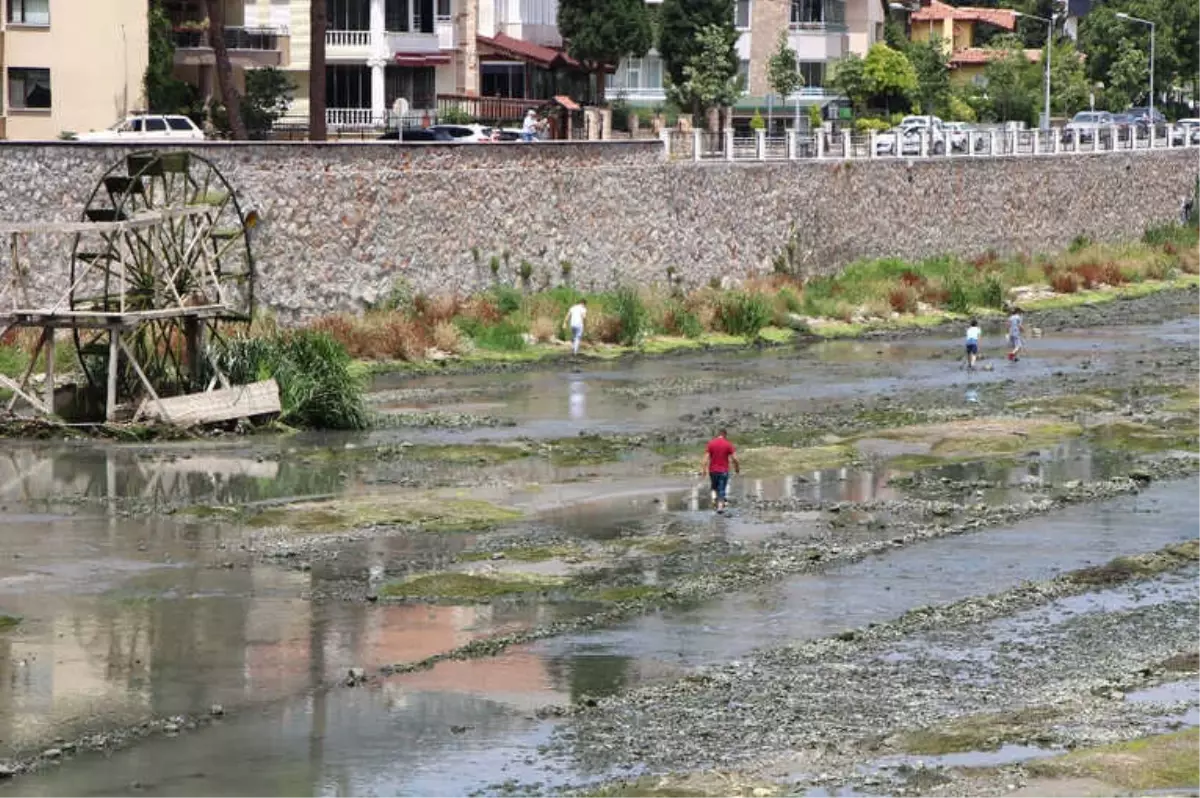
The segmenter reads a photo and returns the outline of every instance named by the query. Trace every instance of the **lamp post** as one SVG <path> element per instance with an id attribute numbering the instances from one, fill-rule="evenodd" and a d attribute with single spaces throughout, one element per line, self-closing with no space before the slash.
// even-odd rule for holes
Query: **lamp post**
<path id="1" fill-rule="evenodd" d="M 1132 16 L 1121 11 L 1115 14 L 1116 18 L 1147 25 L 1150 29 L 1150 60 L 1149 83 L 1149 124 L 1152 132 L 1155 126 L 1154 109 L 1154 78 L 1155 56 L 1155 22 Z"/>
<path id="2" fill-rule="evenodd" d="M 1015 10 L 1015 16 L 1046 22 L 1048 26 L 1046 49 L 1044 91 L 1044 106 L 1041 123 L 1041 128 L 1048 131 L 1050 127 L 1050 100 L 1051 78 L 1051 65 L 1054 25 L 1057 14 L 1052 14 L 1049 19 Z"/>

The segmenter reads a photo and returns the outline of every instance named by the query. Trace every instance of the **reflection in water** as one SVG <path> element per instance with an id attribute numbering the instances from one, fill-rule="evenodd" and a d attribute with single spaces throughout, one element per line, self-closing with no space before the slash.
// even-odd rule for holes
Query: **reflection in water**
<path id="1" fill-rule="evenodd" d="M 584 420 L 586 417 L 586 383 L 581 380 L 572 380 L 569 385 L 569 418 L 574 421 Z"/>

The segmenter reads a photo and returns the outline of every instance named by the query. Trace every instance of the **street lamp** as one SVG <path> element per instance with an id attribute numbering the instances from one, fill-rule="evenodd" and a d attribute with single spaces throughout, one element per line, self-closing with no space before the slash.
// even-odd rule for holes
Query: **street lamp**
<path id="1" fill-rule="evenodd" d="M 1132 16 L 1123 12 L 1116 12 L 1115 17 L 1128 21 L 1141 23 L 1149 26 L 1150 30 L 1150 47 L 1149 98 L 1149 114 L 1150 118 L 1149 123 L 1153 132 L 1155 123 L 1154 112 L 1154 78 L 1155 56 L 1155 23 L 1152 21 Z"/>
<path id="2" fill-rule="evenodd" d="M 1054 24 L 1057 14 L 1052 14 L 1049 19 L 1018 11 L 1014 11 L 1015 16 L 1046 22 L 1048 26 L 1046 45 L 1045 76 L 1044 84 L 1044 107 L 1041 126 L 1043 130 L 1050 130 L 1050 100 L 1051 78 L 1051 64 Z"/>

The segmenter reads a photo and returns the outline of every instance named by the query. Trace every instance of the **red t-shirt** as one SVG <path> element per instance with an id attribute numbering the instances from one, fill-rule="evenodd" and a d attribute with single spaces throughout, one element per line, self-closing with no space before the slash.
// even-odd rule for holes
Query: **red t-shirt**
<path id="1" fill-rule="evenodd" d="M 728 473 L 730 465 L 730 458 L 735 452 L 735 447 L 726 438 L 716 437 L 709 442 L 706 450 L 709 457 L 709 473 Z"/>

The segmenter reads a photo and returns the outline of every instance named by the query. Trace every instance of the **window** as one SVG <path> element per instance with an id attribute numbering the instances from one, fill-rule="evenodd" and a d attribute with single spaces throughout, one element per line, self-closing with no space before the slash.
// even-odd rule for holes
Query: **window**
<path id="1" fill-rule="evenodd" d="M 167 125 L 164 119 L 157 117 L 151 117 L 146 119 L 145 127 L 147 132 L 163 132 L 167 130 Z"/>
<path id="2" fill-rule="evenodd" d="M 185 131 L 189 132 L 193 130 L 193 127 L 189 119 L 185 117 L 174 116 L 166 118 L 168 124 L 171 129 L 177 131 Z"/>
<path id="3" fill-rule="evenodd" d="M 385 71 L 385 101 L 390 108 L 398 97 L 403 97 L 408 101 L 410 109 L 429 109 L 435 107 L 435 69 L 431 67 L 410 67 L 388 66 Z"/>
<path id="4" fill-rule="evenodd" d="M 735 27 L 742 30 L 751 28 L 751 0 L 736 0 L 735 11 Z"/>
<path id="5" fill-rule="evenodd" d="M 480 65 L 481 79 L 481 93 L 486 97 L 525 98 L 525 64 L 518 62 L 485 62 Z"/>
<path id="6" fill-rule="evenodd" d="M 10 24 L 33 25 L 48 26 L 50 22 L 49 11 L 49 0 L 7 0 L 7 19 Z"/>
<path id="7" fill-rule="evenodd" d="M 661 57 L 653 52 L 644 57 L 622 59 L 616 73 L 608 75 L 606 79 L 607 89 L 612 92 L 628 92 L 632 94 L 647 93 L 654 94 L 663 92 L 663 63 Z"/>
<path id="8" fill-rule="evenodd" d="M 748 92 L 749 88 L 750 60 L 741 60 L 738 62 L 737 81 L 739 91 L 744 94 Z"/>
<path id="9" fill-rule="evenodd" d="M 326 67 L 326 104 L 328 108 L 371 108 L 370 70 L 367 66 L 350 65 L 331 65 Z"/>
<path id="10" fill-rule="evenodd" d="M 9 108 L 14 109 L 51 109 L 50 69 L 32 68 L 21 68 L 9 67 L 8 72 L 8 86 Z"/>
<path id="11" fill-rule="evenodd" d="M 845 0 L 792 0 L 790 6 L 790 25 L 795 28 L 818 28 L 830 25 L 843 25 L 845 18 Z"/>
<path id="12" fill-rule="evenodd" d="M 444 21 L 452 19 L 451 0 L 437 0 L 436 5 L 436 14 L 438 19 Z"/>
<path id="13" fill-rule="evenodd" d="M 141 132 L 143 127 L 143 119 L 139 117 L 131 120 L 127 125 L 127 129 L 133 132 Z"/>
<path id="14" fill-rule="evenodd" d="M 804 82 L 803 87 L 807 89 L 818 89 L 823 87 L 825 82 L 825 73 L 826 63 L 823 61 L 800 61 L 798 64 L 799 70 Z"/>

